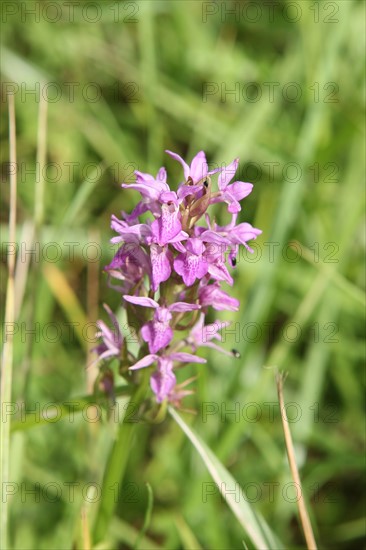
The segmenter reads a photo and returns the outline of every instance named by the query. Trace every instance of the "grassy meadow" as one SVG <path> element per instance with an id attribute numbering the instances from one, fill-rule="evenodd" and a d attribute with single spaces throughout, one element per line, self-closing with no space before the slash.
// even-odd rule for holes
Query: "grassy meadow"
<path id="1" fill-rule="evenodd" d="M 305 500 L 319 549 L 361 549 L 365 532 L 363 487 L 364 449 L 364 201 L 365 3 L 354 0 L 252 2 L 169 0 L 57 2 L 2 2 L 1 91 L 1 261 L 2 346 L 6 356 L 2 364 L 2 547 L 17 550 L 102 549 L 192 550 L 258 548 L 233 510 L 237 504 L 249 513 L 261 514 L 276 538 L 269 548 L 306 548 L 297 510 L 299 491 Z M 110 215 L 134 209 L 140 195 L 120 188 L 122 182 L 134 182 L 134 170 L 156 174 L 161 165 L 167 167 L 170 183 L 182 181 L 181 167 L 163 151 L 174 150 L 189 162 L 198 151 L 205 150 L 210 168 L 241 158 L 236 179 L 254 183 L 253 193 L 243 201 L 239 218 L 264 231 L 253 244 L 254 253 L 239 256 L 230 293 L 242 302 L 239 312 L 218 312 L 208 318 L 233 322 L 222 343 L 226 350 L 237 349 L 241 358 L 230 358 L 204 347 L 205 365 L 190 365 L 178 374 L 182 380 L 193 375 L 195 394 L 186 398 L 180 417 L 211 450 L 216 470 L 225 467 L 223 478 L 212 478 L 207 464 L 180 426 L 174 412 L 159 423 L 138 422 L 130 439 L 130 452 L 123 481 L 116 475 L 108 490 L 112 517 L 99 541 L 94 536 L 107 460 L 122 416 L 130 413 L 123 389 L 113 410 L 102 395 L 93 395 L 97 368 L 92 365 L 96 319 L 108 320 L 102 304 L 107 303 L 124 323 L 120 294 L 109 287 L 103 268 L 114 256 Z M 284 393 L 302 489 L 291 478 L 278 403 L 275 373 L 287 372 Z M 10 317 L 5 312 L 8 283 L 8 255 L 15 263 L 14 292 Z M 14 100 L 16 128 L 16 162 L 9 141 L 9 94 Z M 8 223 L 14 179 L 17 183 L 15 237 Z M 216 220 L 223 225 L 229 221 L 225 206 L 215 205 Z M 114 364 L 116 387 L 123 383 Z M 232 500 L 229 507 L 219 489 Z"/>

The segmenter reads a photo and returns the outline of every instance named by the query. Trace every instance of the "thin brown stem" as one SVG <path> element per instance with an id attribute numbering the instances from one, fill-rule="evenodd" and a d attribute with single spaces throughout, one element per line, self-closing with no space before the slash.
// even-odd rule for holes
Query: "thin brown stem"
<path id="1" fill-rule="evenodd" d="M 310 520 L 305 503 L 299 474 L 296 462 L 294 448 L 285 406 L 284 402 L 283 391 L 284 375 L 280 373 L 277 373 L 276 378 L 277 389 L 282 421 L 287 453 L 292 477 L 295 484 L 300 490 L 300 496 L 297 501 L 300 519 L 304 534 L 308 550 L 316 550 L 317 548 Z"/>
<path id="2" fill-rule="evenodd" d="M 6 298 L 5 321 L 5 326 L 14 326 L 15 318 L 15 291 L 14 293 L 15 276 L 16 221 L 17 183 L 15 168 L 10 173 L 10 197 L 9 220 L 9 247 L 7 260 L 8 264 L 8 276 Z M 3 348 L 3 352 L 1 374 L 1 403 L 5 405 L 11 403 L 13 360 L 13 331 L 10 331 L 6 336 Z M 5 415 L 0 424 L 0 476 L 4 485 L 9 481 L 10 429 L 11 415 Z M 9 147 L 10 151 L 9 160 L 12 167 L 16 167 L 16 128 L 14 95 L 8 94 L 9 118 Z M 3 500 L 0 503 L 0 548 L 6 550 L 8 546 L 7 536 L 8 530 L 9 507 L 8 502 Z"/>

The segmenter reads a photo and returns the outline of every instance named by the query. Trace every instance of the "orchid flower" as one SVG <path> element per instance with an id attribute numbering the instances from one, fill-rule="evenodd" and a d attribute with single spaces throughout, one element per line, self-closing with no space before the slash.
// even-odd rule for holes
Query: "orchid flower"
<path id="1" fill-rule="evenodd" d="M 252 192 L 253 184 L 233 180 L 239 161 L 235 159 L 225 167 L 209 170 L 204 151 L 197 153 L 189 164 L 176 153 L 166 151 L 171 157 L 179 162 L 183 169 L 184 179 L 174 191 L 169 184 L 165 167 L 160 168 L 156 176 L 136 171 L 136 182 L 122 185 L 124 191 L 138 191 L 141 199 L 131 213 L 122 212 L 122 217 L 112 216 L 111 225 L 116 234 L 110 242 L 120 244 L 120 248 L 105 269 L 110 278 L 116 279 L 120 286 L 114 286 L 122 295 L 130 326 L 135 322 L 141 348 L 137 359 L 127 348 L 128 342 L 123 337 L 111 309 L 106 308 L 115 328 L 114 332 L 100 320 L 98 336 L 103 340 L 96 349 L 99 363 L 120 357 L 123 348 L 124 364 L 123 373 L 155 365 L 155 369 L 150 378 L 150 386 L 158 404 L 166 400 L 178 406 L 182 398 L 192 392 L 183 389 L 191 380 L 182 380 L 177 385 L 176 368 L 186 363 L 206 363 L 205 359 L 199 356 L 200 349 L 206 347 L 233 357 L 239 354 L 223 349 L 220 331 L 230 323 L 217 321 L 205 325 L 206 314 L 212 309 L 238 311 L 240 302 L 222 288 L 223 283 L 233 286 L 234 280 L 230 270 L 235 267 L 239 246 L 243 245 L 251 252 L 248 242 L 258 237 L 262 232 L 247 222 L 238 223 L 238 214 L 241 210 L 240 201 Z M 212 204 L 225 203 L 231 219 L 227 225 L 218 225 L 208 214 Z M 218 178 L 216 191 L 210 177 L 217 173 Z M 194 353 L 180 351 L 186 347 Z"/>

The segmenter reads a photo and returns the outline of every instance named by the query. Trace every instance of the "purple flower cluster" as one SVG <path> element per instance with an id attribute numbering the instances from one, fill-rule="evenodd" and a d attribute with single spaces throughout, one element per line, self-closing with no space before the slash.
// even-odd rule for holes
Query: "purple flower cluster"
<path id="1" fill-rule="evenodd" d="M 121 245 L 113 260 L 105 269 L 112 278 L 119 280 L 117 288 L 122 294 L 130 325 L 137 329 L 141 345 L 139 357 L 135 359 L 130 354 L 113 313 L 107 309 L 114 326 L 113 332 L 103 322 L 99 322 L 101 343 L 96 349 L 100 360 L 124 357 L 131 371 L 155 365 L 150 384 L 158 403 L 167 400 L 178 405 L 183 396 L 191 392 L 183 389 L 186 383 L 177 386 L 174 371 L 181 364 L 190 362 L 205 363 L 205 359 L 195 355 L 199 347 L 207 346 L 231 355 L 211 340 L 221 340 L 218 328 L 228 323 L 205 325 L 205 315 L 210 307 L 216 310 L 238 310 L 240 303 L 221 288 L 223 282 L 233 285 L 233 279 L 227 267 L 235 267 L 239 244 L 251 251 L 247 243 L 262 233 L 248 223 L 237 223 L 238 214 L 241 210 L 240 201 L 252 191 L 252 184 L 239 181 L 231 183 L 238 166 L 238 158 L 224 168 L 209 171 L 204 152 L 200 152 L 194 157 L 190 166 L 178 155 L 170 151 L 165 151 L 182 165 L 185 179 L 174 192 L 169 187 L 165 168 L 161 168 L 156 176 L 136 171 L 136 182 L 121 187 L 140 192 L 141 199 L 130 215 L 122 211 L 122 219 L 112 216 L 111 228 L 118 234 L 111 241 Z M 224 201 L 232 218 L 228 225 L 220 226 L 211 219 L 207 211 L 210 205 Z M 213 192 L 210 175 L 218 173 L 218 190 Z M 180 351 L 184 347 L 188 348 L 192 353 Z M 183 330 L 187 336 L 177 335 Z"/>

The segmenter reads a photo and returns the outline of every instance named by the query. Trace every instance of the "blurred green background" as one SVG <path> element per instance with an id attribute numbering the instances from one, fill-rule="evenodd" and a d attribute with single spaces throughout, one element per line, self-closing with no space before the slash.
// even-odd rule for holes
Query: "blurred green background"
<path id="1" fill-rule="evenodd" d="M 6 242 L 9 196 L 7 92 L 15 92 L 18 160 L 18 272 L 13 397 L 19 408 L 33 410 L 91 392 L 95 371 L 89 369 L 94 325 L 84 326 L 106 316 L 101 306 L 105 301 L 116 311 L 120 305 L 120 295 L 108 288 L 101 268 L 112 258 L 110 214 L 131 210 L 138 200 L 138 193 L 122 191 L 119 183 L 133 180 L 133 169 L 154 173 L 164 164 L 173 183 L 182 181 L 181 167 L 163 152 L 173 149 L 188 161 L 203 148 L 212 167 L 240 157 L 239 179 L 255 183 L 253 192 L 245 201 L 239 219 L 262 229 L 253 256 L 241 254 L 232 293 L 241 300 L 241 311 L 216 316 L 234 322 L 235 333 L 225 335 L 225 349 L 238 348 L 242 358 L 234 360 L 206 350 L 207 366 L 186 367 L 184 377 L 197 374 L 196 393 L 185 402 L 196 414 L 184 415 L 246 491 L 247 497 L 289 548 L 304 548 L 284 445 L 274 379 L 275 369 L 289 372 L 285 388 L 299 468 L 319 548 L 361 548 L 364 531 L 362 490 L 364 413 L 363 342 L 364 312 L 364 98 L 364 3 L 351 0 L 328 2 L 217 2 L 148 0 L 139 2 L 2 2 L 1 211 L 2 241 Z M 147 500 L 146 481 L 155 493 L 152 519 L 141 548 L 190 549 L 243 548 L 243 531 L 220 495 L 206 492 L 210 478 L 196 452 L 170 418 L 160 425 L 139 425 L 117 511 L 104 548 L 131 548 L 144 521 Z M 26 429 L 18 413 L 11 448 L 11 480 L 16 484 L 11 503 L 11 547 L 18 549 L 69 549 L 80 539 L 82 510 L 93 524 L 98 497 L 87 492 L 90 483 L 100 483 L 114 431 L 113 422 L 91 422 L 80 415 Z M 46 167 L 35 172 L 42 157 L 39 145 L 46 134 Z M 1 302 L 5 301 L 6 259 L 3 246 Z M 37 138 L 40 105 L 48 125 Z M 217 220 L 227 222 L 226 208 L 216 208 Z M 80 323 L 73 331 L 70 322 Z"/>

